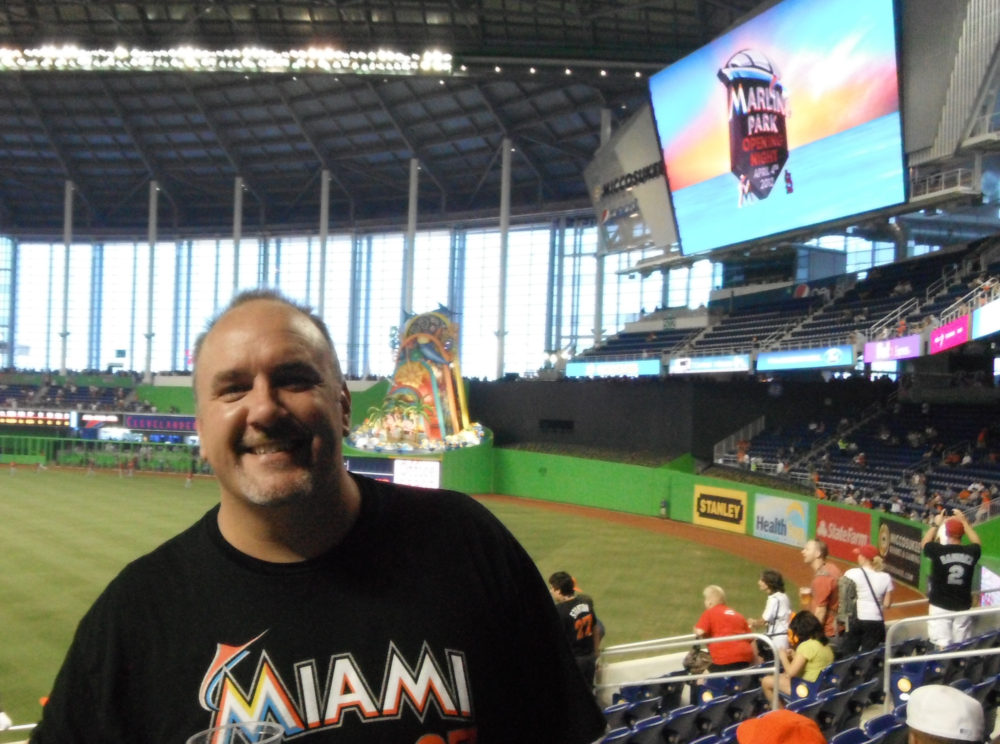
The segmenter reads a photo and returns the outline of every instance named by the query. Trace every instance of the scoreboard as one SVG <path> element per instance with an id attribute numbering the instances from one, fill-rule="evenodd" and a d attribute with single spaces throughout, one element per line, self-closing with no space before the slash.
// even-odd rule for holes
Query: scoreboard
<path id="1" fill-rule="evenodd" d="M 76 416 L 76 412 L 58 411 L 50 411 L 23 409 L 0 409 L 0 425 L 23 425 L 41 428 L 57 428 L 64 429 L 76 424 L 72 421 Z"/>

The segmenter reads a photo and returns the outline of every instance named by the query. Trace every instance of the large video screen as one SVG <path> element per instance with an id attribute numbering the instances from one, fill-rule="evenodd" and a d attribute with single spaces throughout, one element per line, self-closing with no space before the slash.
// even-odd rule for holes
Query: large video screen
<path id="1" fill-rule="evenodd" d="M 897 39 L 894 0 L 785 0 L 649 78 L 650 96 L 682 251 L 686 256 L 781 234 L 902 203 L 907 199 L 897 67 Z"/>

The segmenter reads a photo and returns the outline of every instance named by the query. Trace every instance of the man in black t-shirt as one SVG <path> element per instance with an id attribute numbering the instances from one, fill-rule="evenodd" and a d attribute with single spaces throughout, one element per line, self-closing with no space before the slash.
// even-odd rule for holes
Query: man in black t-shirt
<path id="1" fill-rule="evenodd" d="M 563 629 L 579 668 L 588 684 L 592 684 L 595 678 L 598 647 L 597 632 L 598 625 L 592 598 L 585 594 L 577 591 L 573 577 L 565 572 L 555 572 L 549 579 L 550 590 L 562 621 Z"/>
<path id="2" fill-rule="evenodd" d="M 922 553 L 930 558 L 931 565 L 928 583 L 929 618 L 927 624 L 929 639 L 939 650 L 970 637 L 972 617 L 942 618 L 934 615 L 971 609 L 972 603 L 972 586 L 975 567 L 981 556 L 981 540 L 961 510 L 953 509 L 953 516 L 946 520 L 944 512 L 939 513 L 922 539 Z M 945 533 L 945 543 L 939 543 L 936 538 L 943 522 Z M 968 536 L 971 544 L 962 545 L 963 534 Z"/>
<path id="3" fill-rule="evenodd" d="M 351 401 L 326 325 L 309 311 L 268 290 L 240 294 L 196 342 L 194 386 L 201 451 L 220 483 L 220 503 L 194 525 L 121 571 L 82 619 L 31 744 L 178 744 L 201 730 L 224 723 L 265 719 L 281 724 L 288 739 L 305 744 L 409 744 L 441 742 L 452 744 L 584 744 L 600 737 L 605 723 L 563 640 L 559 617 L 534 564 L 508 531 L 484 507 L 463 494 L 382 483 L 348 473 L 341 453 L 350 422 Z"/>

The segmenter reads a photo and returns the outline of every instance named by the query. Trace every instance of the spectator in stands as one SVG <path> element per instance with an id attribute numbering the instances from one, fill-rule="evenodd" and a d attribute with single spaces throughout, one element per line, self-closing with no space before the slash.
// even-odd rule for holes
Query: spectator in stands
<path id="1" fill-rule="evenodd" d="M 453 492 L 409 488 L 348 473 L 341 443 L 350 423 L 351 399 L 326 325 L 308 309 L 265 289 L 239 294 L 194 344 L 196 419 L 202 451 L 220 484 L 220 503 L 186 531 L 122 570 L 81 622 L 32 740 L 34 744 L 105 744 L 109 742 L 176 743 L 231 716 L 230 697 L 243 694 L 263 705 L 278 704 L 320 740 L 416 742 L 435 738 L 444 730 L 481 741 L 586 744 L 603 733 L 605 722 L 572 657 L 551 598 L 530 557 L 496 518 L 469 497 Z M 341 682 L 357 694 L 365 714 L 324 717 L 322 709 L 290 698 L 341 694 Z M 381 680 L 398 694 L 384 709 L 369 698 Z M 320 672 L 305 691 L 300 672 Z"/>
<path id="2" fill-rule="evenodd" d="M 572 650 L 578 667 L 588 684 L 592 685 L 595 677 L 598 652 L 597 625 L 593 599 L 588 595 L 578 591 L 572 576 L 565 572 L 556 572 L 549 577 L 548 581 L 551 594 L 556 604 L 565 634 Z"/>
<path id="3" fill-rule="evenodd" d="M 828 546 L 821 540 L 816 539 L 807 541 L 801 552 L 804 562 L 812 568 L 814 573 L 810 588 L 810 610 L 823 625 L 828 639 L 836 636 L 837 632 L 835 620 L 838 604 L 837 582 L 842 573 L 838 567 L 828 561 Z"/>
<path id="4" fill-rule="evenodd" d="M 888 609 L 891 605 L 891 594 L 894 588 L 891 576 L 884 569 L 884 564 L 877 548 L 871 545 L 866 545 L 855 550 L 859 566 L 848 569 L 843 575 L 856 585 L 857 607 L 857 619 L 844 635 L 839 651 L 843 656 L 852 655 L 859 650 L 866 651 L 876 648 L 884 642 L 886 633 L 883 609 Z"/>
<path id="5" fill-rule="evenodd" d="M 785 592 L 785 585 L 781 573 L 772 569 L 766 569 L 761 574 L 758 584 L 759 589 L 767 594 L 766 604 L 761 617 L 749 620 L 751 627 L 762 632 L 770 637 L 779 653 L 788 648 L 787 630 L 791 612 L 790 600 Z M 766 662 L 774 658 L 770 647 L 761 643 L 758 647 L 758 655 Z"/>
<path id="6" fill-rule="evenodd" d="M 910 694 L 906 708 L 906 723 L 909 730 L 909 744 L 949 744 L 953 742 L 982 742 L 985 734 L 984 727 L 984 711 L 978 700 L 952 686 L 937 684 L 921 685 Z"/>
<path id="7" fill-rule="evenodd" d="M 939 650 L 970 637 L 972 617 L 942 618 L 934 616 L 970 609 L 972 604 L 972 583 L 976 566 L 981 556 L 981 540 L 960 509 L 953 509 L 953 517 L 946 519 L 943 511 L 935 516 L 934 522 L 922 538 L 922 553 L 930 559 L 930 568 L 927 593 L 930 617 L 927 623 L 929 639 Z M 943 545 L 934 539 L 942 523 L 947 540 Z M 962 535 L 968 535 L 971 544 L 962 545 Z"/>
<path id="8" fill-rule="evenodd" d="M 694 627 L 694 633 L 700 638 L 708 639 L 726 636 L 747 634 L 752 632 L 748 623 L 743 615 L 726 605 L 726 596 L 724 590 L 716 585 L 709 585 L 703 591 L 703 596 L 705 609 Z M 752 641 L 748 639 L 711 643 L 707 645 L 713 663 L 708 667 L 709 672 L 730 671 L 747 667 L 755 661 L 755 653 Z"/>
<path id="9" fill-rule="evenodd" d="M 801 714 L 786 710 L 775 710 L 759 716 L 745 720 L 736 727 L 736 739 L 739 744 L 828 744 L 818 725 L 815 721 Z"/>
<path id="10" fill-rule="evenodd" d="M 834 661 L 834 652 L 825 633 L 823 625 L 815 615 L 805 609 L 794 615 L 790 621 L 788 633 L 791 647 L 779 658 L 783 670 L 778 679 L 778 692 L 790 696 L 793 678 L 799 678 L 807 682 L 814 682 L 824 668 Z M 780 706 L 780 699 L 775 692 L 773 675 L 761 677 L 761 685 L 766 697 L 772 701 L 772 707 L 776 709 Z"/>

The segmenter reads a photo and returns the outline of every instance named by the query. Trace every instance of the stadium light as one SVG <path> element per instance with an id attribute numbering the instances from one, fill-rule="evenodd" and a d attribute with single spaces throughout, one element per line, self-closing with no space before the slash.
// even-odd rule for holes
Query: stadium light
<path id="1" fill-rule="evenodd" d="M 385 49 L 369 50 L 343 50 L 330 47 L 316 47 L 279 51 L 258 47 L 210 50 L 187 46 L 158 50 L 148 50 L 118 46 L 112 49 L 86 49 L 73 45 L 48 45 L 24 50 L 0 46 L 0 72 L 71 71 L 161 72 L 291 73 L 366 74 L 393 75 L 452 74 L 452 54 L 435 49 L 417 53 L 405 53 Z"/>

